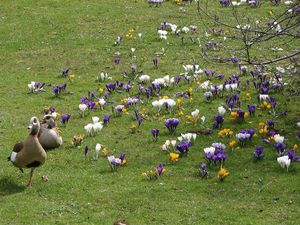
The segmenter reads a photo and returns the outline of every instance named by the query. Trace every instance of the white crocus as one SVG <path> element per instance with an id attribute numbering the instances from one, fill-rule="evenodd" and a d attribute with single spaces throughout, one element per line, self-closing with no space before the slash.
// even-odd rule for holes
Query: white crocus
<path id="1" fill-rule="evenodd" d="M 83 117 L 84 117 L 84 112 L 87 108 L 87 105 L 85 104 L 79 104 L 79 108 L 81 112 Z"/>
<path id="2" fill-rule="evenodd" d="M 32 80 L 30 84 L 28 84 L 28 86 L 29 90 L 33 93 L 35 90 L 35 82 L 33 81 Z"/>
<path id="3" fill-rule="evenodd" d="M 202 122 L 203 125 L 204 123 L 206 118 L 207 117 L 203 116 L 200 118 Z"/>
<path id="4" fill-rule="evenodd" d="M 207 154 L 213 155 L 215 151 L 215 148 L 213 147 L 208 147 L 203 149 L 206 155 Z"/>
<path id="5" fill-rule="evenodd" d="M 300 127 L 300 122 L 299 123 L 298 121 L 297 126 Z"/>
<path id="6" fill-rule="evenodd" d="M 91 118 L 93 119 L 92 120 L 94 124 L 98 122 L 99 122 L 99 117 L 95 116 Z"/>
<path id="7" fill-rule="evenodd" d="M 192 117 L 197 118 L 199 114 L 200 110 L 199 112 L 199 109 L 194 110 L 196 111 L 191 112 Z"/>
<path id="8" fill-rule="evenodd" d="M 219 115 L 224 116 L 225 112 L 226 114 L 226 109 L 222 106 L 220 106 L 219 105 L 218 110 Z"/>
<path id="9" fill-rule="evenodd" d="M 190 29 L 187 27 L 183 27 L 182 30 L 182 32 L 187 33 L 188 33 Z"/>
<path id="10" fill-rule="evenodd" d="M 142 83 L 146 83 L 150 81 L 150 76 L 148 75 L 142 75 L 139 77 L 139 81 Z"/>
<path id="11" fill-rule="evenodd" d="M 176 145 L 176 140 L 171 140 L 171 144 L 174 148 Z"/>
<path id="12" fill-rule="evenodd" d="M 283 169 L 284 168 L 286 167 L 288 172 L 288 169 L 291 163 L 291 159 L 289 159 L 289 158 L 286 154 L 286 156 L 279 157 L 278 156 L 277 161 Z"/>
<path id="13" fill-rule="evenodd" d="M 97 143 L 95 148 L 96 154 L 96 159 L 98 159 L 99 153 L 102 147 L 101 144 Z"/>
<path id="14" fill-rule="evenodd" d="M 103 108 L 106 103 L 106 101 L 102 98 L 100 98 L 98 102 L 101 108 L 102 110 Z"/>
<path id="15" fill-rule="evenodd" d="M 275 136 L 274 134 L 274 139 L 276 143 L 283 143 L 284 141 L 284 137 L 279 135 L 280 134 L 276 134 Z"/>

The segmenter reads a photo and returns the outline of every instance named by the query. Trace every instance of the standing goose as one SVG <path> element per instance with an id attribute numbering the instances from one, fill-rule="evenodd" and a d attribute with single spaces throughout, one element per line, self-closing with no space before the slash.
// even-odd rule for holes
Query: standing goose
<path id="1" fill-rule="evenodd" d="M 43 165 L 47 157 L 46 153 L 44 149 L 41 145 L 39 141 L 37 136 L 39 132 L 40 128 L 40 124 L 38 119 L 36 118 L 38 117 L 32 117 L 29 124 L 28 128 L 30 131 L 30 133 L 27 138 L 23 141 L 16 144 L 15 145 L 11 154 L 9 158 L 8 159 L 17 167 L 23 172 L 23 168 L 31 168 L 31 170 L 29 180 L 27 186 L 30 187 L 32 186 L 32 179 L 33 173 L 35 168 L 40 166 Z"/>
<path id="2" fill-rule="evenodd" d="M 62 137 L 60 136 L 56 126 L 56 123 L 54 117 L 51 115 L 45 115 L 42 122 L 40 132 L 39 130 L 38 138 L 40 143 L 43 147 L 45 149 L 51 149 L 59 147 L 62 143 Z"/>

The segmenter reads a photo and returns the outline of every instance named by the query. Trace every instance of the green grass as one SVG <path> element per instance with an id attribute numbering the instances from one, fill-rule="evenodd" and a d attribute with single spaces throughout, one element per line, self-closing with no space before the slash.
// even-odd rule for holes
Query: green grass
<path id="1" fill-rule="evenodd" d="M 137 133 L 130 133 L 132 107 L 127 115 L 112 118 L 110 124 L 96 136 L 86 138 L 81 149 L 73 148 L 70 143 L 73 136 L 84 132 L 83 126 L 91 122 L 91 116 L 101 116 L 111 113 L 111 106 L 107 105 L 103 111 L 95 111 L 80 119 L 78 107 L 81 98 L 87 95 L 88 90 L 96 91 L 106 83 L 95 83 L 96 76 L 104 69 L 116 80 L 128 81 L 122 77 L 123 70 L 130 69 L 130 63 L 136 63 L 139 69 L 153 78 L 169 74 L 173 76 L 183 72 L 182 64 L 200 64 L 202 68 L 214 69 L 228 76 L 239 71 L 236 66 L 217 63 L 202 57 L 198 45 L 186 40 L 181 46 L 179 38 L 169 35 L 167 41 L 159 41 L 156 29 L 163 20 L 183 26 L 193 24 L 199 26 L 196 35 L 204 47 L 206 40 L 203 32 L 212 25 L 206 18 L 197 14 L 195 4 L 185 6 L 187 13 L 180 13 L 179 6 L 167 1 L 160 7 L 149 7 L 145 1 L 116 0 L 68 1 L 36 1 L 24 0 L 16 1 L 2 0 L 0 14 L 1 77 L 0 92 L 2 106 L 0 112 L 0 224 L 111 224 L 118 219 L 125 219 L 131 224 L 297 224 L 300 220 L 299 212 L 300 198 L 299 164 L 294 163 L 288 173 L 279 167 L 273 147 L 265 145 L 265 158 L 258 162 L 253 162 L 251 155 L 257 145 L 263 144 L 258 136 L 253 142 L 236 152 L 227 151 L 229 156 L 225 164 L 231 175 L 221 184 L 216 178 L 217 167 L 209 168 L 210 179 L 201 179 L 197 174 L 199 164 L 204 161 L 203 148 L 210 146 L 213 142 L 220 141 L 227 145 L 230 139 L 219 138 L 216 131 L 211 135 L 199 135 L 187 157 L 180 158 L 176 165 L 171 165 L 166 154 L 159 149 L 166 139 L 175 139 L 180 133 L 199 128 L 200 124 L 195 125 L 187 124 L 184 115 L 175 134 L 169 135 L 164 127 L 164 118 L 176 117 L 178 111 L 155 118 L 151 105 L 153 98 L 138 107 L 150 110 L 149 119 L 144 121 Z M 59 113 L 71 113 L 72 117 L 68 125 L 60 126 L 64 143 L 60 148 L 48 152 L 47 164 L 35 171 L 33 188 L 25 188 L 29 170 L 22 174 L 6 160 L 16 142 L 24 139 L 28 133 L 26 127 L 31 116 L 35 115 L 42 119 L 44 106 L 54 106 Z M 286 97 L 287 91 L 272 94 L 279 102 L 278 111 L 289 110 L 287 118 L 272 117 L 264 110 L 258 110 L 256 116 L 248 118 L 244 124 L 233 124 L 226 113 L 224 126 L 237 132 L 243 128 L 258 128 L 258 122 L 273 118 L 278 129 L 283 129 L 289 147 L 300 141 L 295 138 L 296 124 L 299 120 L 299 96 Z M 175 98 L 176 91 L 184 91 L 189 87 L 193 87 L 193 101 L 182 100 L 186 115 L 197 108 L 207 119 L 207 126 L 211 125 L 218 106 L 230 95 L 207 104 L 203 98 L 203 91 L 197 91 L 197 82 L 189 84 L 182 82 L 180 86 L 162 90 L 161 94 Z M 111 172 L 106 159 L 84 160 L 83 147 L 87 145 L 91 150 L 90 159 L 93 155 L 96 142 L 108 147 L 113 154 L 126 153 L 128 165 L 119 169 L 116 173 Z M 45 93 L 28 94 L 27 83 L 38 81 L 59 85 L 68 82 L 67 91 L 73 93 L 54 98 L 49 87 Z M 158 180 L 149 182 L 141 176 L 142 172 L 162 162 L 168 171 Z M 271 7 L 275 13 L 281 10 L 266 3 L 259 9 L 242 8 L 242 13 L 251 10 L 251 15 L 265 21 L 269 20 L 267 12 Z M 224 48 L 211 54 L 229 57 L 235 53 L 232 49 L 241 44 L 236 41 L 221 42 L 222 37 L 214 37 Z M 68 66 L 76 76 L 73 84 L 58 76 L 59 71 Z M 246 98 L 245 85 L 241 85 L 241 97 L 244 111 L 248 102 L 257 104 L 255 91 L 251 89 L 251 101 Z M 111 98 L 117 105 L 122 98 L 137 94 L 137 82 L 130 93 L 112 93 Z M 163 47 L 166 55 L 159 57 L 158 69 L 153 68 L 152 60 L 155 53 L 160 52 Z M 158 142 L 153 142 L 150 131 L 154 126 L 161 131 Z M 121 52 L 121 65 L 113 65 L 114 52 Z M 125 35 L 130 28 L 135 28 L 135 39 L 127 39 Z M 120 46 L 112 46 L 118 35 L 124 35 L 124 40 Z M 274 52 L 258 50 L 254 54 L 276 56 Z M 286 50 L 295 48 L 299 43 L 286 44 Z M 136 59 L 130 56 L 131 47 L 136 48 Z M 49 181 L 45 183 L 41 179 L 41 175 L 48 175 Z M 216 0 L 212 10 L 220 10 Z M 276 43 L 271 43 L 260 47 L 267 49 Z M 142 39 L 137 38 L 137 33 L 142 33 Z M 231 9 L 224 9 L 228 16 Z M 259 178 L 263 179 L 263 184 L 258 183 Z M 233 21 L 230 16 L 224 20 Z"/>

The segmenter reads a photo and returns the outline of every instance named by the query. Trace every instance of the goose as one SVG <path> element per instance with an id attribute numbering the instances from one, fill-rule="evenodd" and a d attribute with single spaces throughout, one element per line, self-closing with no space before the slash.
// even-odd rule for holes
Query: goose
<path id="1" fill-rule="evenodd" d="M 35 168 L 40 166 L 44 164 L 46 160 L 47 156 L 45 151 L 41 144 L 40 143 L 37 136 L 39 132 L 40 128 L 40 123 L 37 117 L 32 117 L 29 124 L 28 128 L 30 131 L 30 133 L 26 139 L 16 144 L 15 145 L 11 154 L 8 158 L 8 160 L 12 162 L 14 166 L 18 167 L 23 173 L 23 168 L 31 168 L 29 180 L 27 184 L 28 188 L 32 186 L 32 179 L 33 173 Z"/>
<path id="2" fill-rule="evenodd" d="M 51 115 L 45 115 L 42 122 L 40 130 L 38 136 L 39 141 L 43 148 L 47 150 L 59 147 L 62 143 L 62 137 L 60 136 L 56 126 L 56 123 L 53 116 Z"/>

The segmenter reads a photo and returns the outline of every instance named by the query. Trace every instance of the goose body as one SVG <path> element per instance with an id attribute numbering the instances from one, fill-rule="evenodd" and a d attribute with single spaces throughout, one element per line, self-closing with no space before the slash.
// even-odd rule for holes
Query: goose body
<path id="1" fill-rule="evenodd" d="M 47 150 L 47 149 L 51 149 L 59 147 L 62 143 L 62 138 L 59 133 L 57 129 L 55 121 L 52 115 L 47 115 L 45 116 L 44 117 L 43 122 L 41 125 L 41 127 L 38 135 L 38 139 L 43 148 Z"/>
<path id="2" fill-rule="evenodd" d="M 27 138 L 23 141 L 16 144 L 15 145 L 9 159 L 13 164 L 13 165 L 17 167 L 23 172 L 23 168 L 31 168 L 31 171 L 29 180 L 27 186 L 31 186 L 32 184 L 32 177 L 34 169 L 44 164 L 47 158 L 46 152 L 40 143 L 37 136 L 39 132 L 40 128 L 40 124 L 37 118 L 36 117 L 32 117 L 30 121 L 30 123 L 28 129 L 30 129 L 30 133 Z"/>

